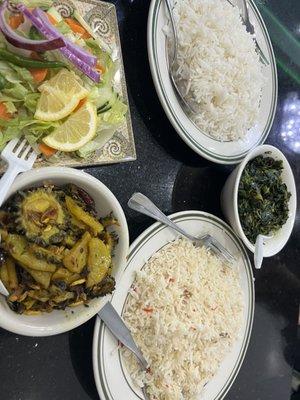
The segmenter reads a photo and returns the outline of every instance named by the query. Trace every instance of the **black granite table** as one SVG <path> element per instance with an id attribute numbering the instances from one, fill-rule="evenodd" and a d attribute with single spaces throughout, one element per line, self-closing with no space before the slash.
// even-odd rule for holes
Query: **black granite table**
<path id="1" fill-rule="evenodd" d="M 117 7 L 137 152 L 138 161 L 116 165 L 86 169 L 86 171 L 105 183 L 115 194 L 123 206 L 128 220 L 131 242 L 153 221 L 129 210 L 126 206 L 129 195 L 138 190 L 149 196 L 167 213 L 191 209 L 205 210 L 222 218 L 219 199 L 221 189 L 232 168 L 214 164 L 193 153 L 177 135 L 163 112 L 155 92 L 149 69 L 146 45 L 146 31 L 149 0 L 120 0 L 115 2 Z M 265 260 L 263 270 L 255 271 L 256 303 L 254 323 L 250 344 L 241 370 L 232 388 L 226 396 L 226 400 L 288 400 L 291 395 L 291 381 L 295 350 L 300 286 L 300 215 L 298 210 L 294 231 L 285 249 L 275 257 Z M 94 319 L 69 333 L 47 338 L 30 338 L 15 335 L 0 329 L 0 400 L 97 400 L 98 396 L 94 382 L 92 367 L 92 343 L 94 323 Z M 267 142 L 280 148 L 290 161 L 297 183 L 300 188 L 300 0 L 255 0 L 264 15 L 273 42 L 278 63 L 279 95 L 276 119 Z M 289 54 L 291 38 L 284 29 L 288 29 L 298 41 L 298 54 Z M 291 57 L 297 61 L 298 65 L 291 63 Z"/>

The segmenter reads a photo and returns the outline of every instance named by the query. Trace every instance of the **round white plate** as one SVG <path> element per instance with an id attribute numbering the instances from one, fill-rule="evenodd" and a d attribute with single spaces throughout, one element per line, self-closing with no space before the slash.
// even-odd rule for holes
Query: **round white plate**
<path id="1" fill-rule="evenodd" d="M 240 279 L 244 300 L 244 318 L 240 335 L 231 352 L 224 360 L 217 374 L 205 387 L 201 395 L 201 400 L 219 400 L 223 399 L 238 373 L 245 355 L 251 332 L 254 310 L 254 286 L 251 265 L 244 246 L 228 225 L 213 215 L 198 211 L 187 211 L 174 214 L 170 218 L 191 234 L 198 235 L 205 233 L 210 233 L 233 254 L 237 255 Z M 126 369 L 116 340 L 98 318 L 95 327 L 93 349 L 93 358 L 94 374 L 97 387 L 101 400 L 134 400 L 143 399 L 141 392 L 133 383 Z M 159 223 L 155 223 L 137 238 L 130 248 L 127 265 L 112 298 L 111 302 L 118 312 L 122 314 L 129 290 L 134 280 L 135 271 L 140 270 L 148 259 L 161 248 L 169 242 L 179 236 L 172 230 Z"/>
<path id="2" fill-rule="evenodd" d="M 266 83 L 263 89 L 262 97 L 257 125 L 250 129 L 243 140 L 224 142 L 217 141 L 211 138 L 199 130 L 193 122 L 187 117 L 178 101 L 170 80 L 168 72 L 166 54 L 166 42 L 163 28 L 166 24 L 168 20 L 164 2 L 163 0 L 152 0 L 149 12 L 148 21 L 148 51 L 150 66 L 155 87 L 161 103 L 170 121 L 177 132 L 186 143 L 190 147 L 200 155 L 214 162 L 224 164 L 235 164 L 240 162 L 251 149 L 261 144 L 266 140 L 272 125 L 276 109 L 277 99 L 277 75 L 276 64 L 271 42 L 266 28 L 262 18 L 256 6 L 252 0 L 248 0 L 250 19 L 255 27 L 256 37 L 259 44 L 264 53 L 270 62 L 269 66 L 263 66 L 263 72 L 266 79 Z M 237 4 L 238 0 L 232 0 L 233 4 Z"/>

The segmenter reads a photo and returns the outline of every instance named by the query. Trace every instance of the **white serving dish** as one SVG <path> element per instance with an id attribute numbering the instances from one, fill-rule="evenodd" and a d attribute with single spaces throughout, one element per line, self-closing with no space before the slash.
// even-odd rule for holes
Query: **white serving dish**
<path id="1" fill-rule="evenodd" d="M 188 233 L 197 236 L 208 232 L 233 254 L 238 258 L 234 268 L 238 268 L 244 304 L 244 315 L 241 330 L 237 340 L 221 364 L 217 373 L 205 386 L 201 394 L 197 395 L 197 400 L 219 400 L 223 399 L 235 380 L 245 356 L 250 338 L 254 313 L 254 281 L 250 262 L 246 250 L 241 241 L 227 224 L 213 215 L 199 211 L 185 211 L 170 215 L 170 218 Z M 97 319 L 94 332 L 93 353 L 94 376 L 99 395 L 102 400 L 135 400 L 144 399 L 140 389 L 132 381 L 125 365 L 116 339 L 99 319 Z M 130 247 L 127 265 L 121 278 L 120 284 L 112 296 L 111 302 L 120 315 L 122 315 L 129 290 L 135 278 L 135 272 L 142 269 L 148 259 L 166 244 L 178 237 L 178 233 L 160 223 L 154 223 L 135 240 Z"/>
<path id="2" fill-rule="evenodd" d="M 252 159 L 259 155 L 266 155 L 283 161 L 283 166 L 282 179 L 291 195 L 289 202 L 289 217 L 287 221 L 278 232 L 276 232 L 272 238 L 265 241 L 264 248 L 264 257 L 270 257 L 280 252 L 287 242 L 291 234 L 294 224 L 296 213 L 296 207 L 297 203 L 296 194 L 296 190 L 294 178 L 290 165 L 283 153 L 275 147 L 270 145 L 262 145 L 251 151 L 245 158 L 242 163 L 237 166 L 228 178 L 222 191 L 221 196 L 221 204 L 223 212 L 227 220 L 249 250 L 254 253 L 255 246 L 248 240 L 243 231 L 238 212 L 238 189 L 242 173 L 247 163 Z"/>
<path id="3" fill-rule="evenodd" d="M 75 184 L 89 193 L 95 201 L 96 209 L 100 216 L 104 216 L 112 211 L 119 222 L 120 226 L 116 227 L 115 230 L 119 237 L 119 241 L 115 250 L 113 274 L 116 280 L 116 287 L 118 286 L 119 278 L 126 264 L 126 260 L 129 244 L 129 238 L 127 222 L 123 211 L 118 201 L 111 191 L 102 183 L 95 178 L 84 172 L 69 168 L 47 167 L 26 172 L 20 175 L 14 183 L 7 197 L 7 198 L 17 191 L 34 186 L 39 186 L 46 182 L 50 182 L 59 185 L 70 183 Z M 64 310 L 55 310 L 50 313 L 34 316 L 18 315 L 9 308 L 4 297 L 0 295 L 0 327 L 21 335 L 32 336 L 49 336 L 65 332 L 75 328 L 84 323 L 94 316 L 100 310 L 110 297 L 110 295 L 100 298 L 95 298 L 89 303 L 89 307 L 80 306 Z"/>
<path id="4" fill-rule="evenodd" d="M 249 151 L 265 141 L 271 129 L 276 110 L 278 86 L 276 64 L 274 53 L 267 29 L 256 5 L 253 0 L 247 0 L 249 11 L 250 19 L 255 27 L 256 38 L 261 48 L 270 62 L 268 66 L 263 66 L 263 74 L 265 78 L 265 86 L 263 87 L 259 113 L 257 124 L 248 131 L 245 138 L 235 141 L 221 142 L 210 137 L 199 129 L 184 112 L 174 90 L 168 71 L 168 66 L 166 52 L 166 39 L 163 29 L 168 21 L 168 14 L 163 0 L 152 0 L 149 11 L 148 20 L 148 29 L 147 33 L 149 62 L 154 83 L 161 104 L 169 120 L 178 134 L 190 148 L 203 157 L 211 161 L 222 164 L 236 164 L 242 161 Z M 232 0 L 233 4 L 239 6 L 239 0 Z"/>

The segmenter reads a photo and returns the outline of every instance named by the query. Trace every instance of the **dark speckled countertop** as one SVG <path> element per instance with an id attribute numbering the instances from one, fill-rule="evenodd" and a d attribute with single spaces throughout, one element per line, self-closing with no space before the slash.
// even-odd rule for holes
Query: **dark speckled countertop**
<path id="1" fill-rule="evenodd" d="M 86 169 L 86 171 L 105 183 L 117 197 L 124 208 L 128 220 L 131 241 L 153 222 L 149 218 L 138 215 L 127 208 L 126 203 L 131 194 L 138 190 L 148 195 L 167 213 L 190 209 L 203 210 L 222 217 L 219 200 L 220 191 L 231 169 L 210 162 L 193 153 L 178 136 L 168 121 L 156 96 L 149 69 L 146 45 L 146 30 L 149 0 L 119 0 L 115 2 L 117 8 L 137 153 L 137 161 L 116 165 Z M 298 210 L 294 231 L 287 245 L 281 253 L 270 259 L 265 260 L 262 270 L 255 271 L 256 305 L 252 336 L 243 366 L 233 386 L 227 395 L 225 400 L 287 400 L 291 398 L 291 386 L 296 340 L 298 309 L 300 294 L 300 215 Z M 47 338 L 31 338 L 18 336 L 0 329 L 0 400 L 95 400 L 99 398 L 94 383 L 92 365 L 92 344 L 94 323 L 94 319 L 69 333 Z M 273 41 L 278 64 L 279 86 L 279 97 L 276 118 L 267 142 L 280 148 L 290 161 L 299 189 L 300 183 L 300 0 L 255 0 L 264 16 Z M 289 57 L 289 36 L 284 35 L 284 40 L 278 40 L 278 29 L 288 29 L 298 42 L 299 56 L 293 58 L 298 59 L 299 65 L 293 64 Z M 281 21 L 281 25 L 275 24 L 274 20 Z M 292 399 L 300 399 L 295 394 Z"/>

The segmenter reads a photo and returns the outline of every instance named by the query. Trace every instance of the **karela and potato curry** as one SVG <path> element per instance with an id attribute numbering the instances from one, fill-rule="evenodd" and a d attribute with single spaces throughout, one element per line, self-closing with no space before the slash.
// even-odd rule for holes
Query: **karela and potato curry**
<path id="1" fill-rule="evenodd" d="M 9 199 L 0 211 L 0 232 L 1 236 L 0 259 L 0 277 L 10 294 L 7 300 L 11 309 L 18 313 L 32 315 L 44 312 L 50 312 L 54 309 L 64 309 L 68 306 L 72 307 L 82 304 L 88 306 L 88 302 L 95 297 L 103 296 L 114 291 L 115 281 L 111 275 L 112 265 L 112 255 L 118 240 L 117 236 L 113 231 L 113 226 L 119 224 L 112 214 L 100 219 L 97 218 L 93 199 L 83 190 L 74 185 L 68 185 L 61 187 L 48 185 L 19 192 Z"/>

